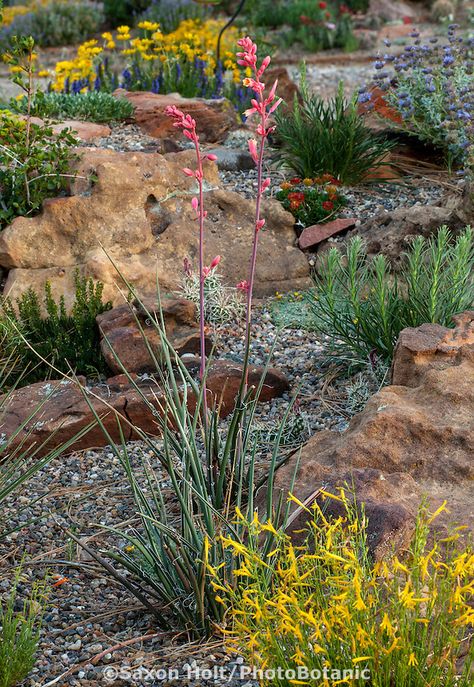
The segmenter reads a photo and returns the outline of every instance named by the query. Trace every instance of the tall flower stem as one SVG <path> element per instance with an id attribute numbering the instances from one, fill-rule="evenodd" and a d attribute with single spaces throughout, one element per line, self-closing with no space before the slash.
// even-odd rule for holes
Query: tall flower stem
<path id="1" fill-rule="evenodd" d="M 204 205 L 203 178 L 204 180 L 203 160 L 216 161 L 216 156 L 212 154 L 202 155 L 199 137 L 196 130 L 196 122 L 189 114 L 185 114 L 175 106 L 167 106 L 166 113 L 174 122 L 174 126 L 182 130 L 184 136 L 194 143 L 196 157 L 197 169 L 184 168 L 183 171 L 186 176 L 195 178 L 198 184 L 198 197 L 194 197 L 191 204 L 199 224 L 199 316 L 200 338 L 200 375 L 201 383 L 205 384 L 206 358 L 205 312 L 205 280 L 208 274 L 216 267 L 220 260 L 220 256 L 215 257 L 209 268 L 204 266 L 204 221 L 207 215 Z M 203 419 L 204 427 L 207 428 L 207 392 L 203 390 L 203 401 L 204 415 Z"/>
<path id="2" fill-rule="evenodd" d="M 248 372 L 251 342 L 252 308 L 256 266 L 259 238 L 259 233 L 265 224 L 265 220 L 261 218 L 261 208 L 263 195 L 270 185 L 270 179 L 263 180 L 263 165 L 265 149 L 265 144 L 269 134 L 273 131 L 275 127 L 268 127 L 268 119 L 281 103 L 281 99 L 276 99 L 277 80 L 273 85 L 268 95 L 265 97 L 265 84 L 260 80 L 270 63 L 270 56 L 265 57 L 259 67 L 257 61 L 257 46 L 249 37 L 239 40 L 238 44 L 244 51 L 237 54 L 239 64 L 251 70 L 253 77 L 244 79 L 243 85 L 253 90 L 255 97 L 251 102 L 252 107 L 244 113 L 248 117 L 258 113 L 260 120 L 256 131 L 260 141 L 258 145 L 255 139 L 249 140 L 249 150 L 257 169 L 257 190 L 255 220 L 253 240 L 248 282 L 246 283 L 247 297 L 246 326 L 244 356 L 244 373 L 240 391 L 240 403 L 245 396 L 248 388 Z"/>

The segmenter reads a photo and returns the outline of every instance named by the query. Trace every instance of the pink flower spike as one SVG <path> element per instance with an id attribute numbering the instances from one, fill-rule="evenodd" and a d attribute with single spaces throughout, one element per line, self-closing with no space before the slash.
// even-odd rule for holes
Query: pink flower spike
<path id="1" fill-rule="evenodd" d="M 258 161 L 257 142 L 255 139 L 249 139 L 248 142 L 248 146 L 250 154 L 255 163 L 259 162 Z"/>
<path id="2" fill-rule="evenodd" d="M 272 106 L 269 110 L 268 114 L 272 114 L 280 105 L 283 101 L 282 98 L 279 98 Z"/>
<path id="3" fill-rule="evenodd" d="M 215 269 L 220 262 L 221 260 L 221 256 L 219 255 L 212 260 L 210 267 L 210 271 L 211 270 Z"/>
<path id="4" fill-rule="evenodd" d="M 188 168 L 183 168 L 182 170 L 185 175 L 189 177 L 195 177 L 195 172 Z"/>
<path id="5" fill-rule="evenodd" d="M 263 181 L 262 186 L 262 191 L 263 193 L 266 189 L 267 190 L 271 183 L 271 179 L 269 178 L 267 178 L 267 179 Z"/>
<path id="6" fill-rule="evenodd" d="M 255 108 L 252 108 L 248 109 L 243 113 L 246 118 L 248 118 L 257 113 L 257 111 Z"/>
<path id="7" fill-rule="evenodd" d="M 266 100 L 268 104 L 272 103 L 275 97 L 276 91 L 278 84 L 278 79 L 276 79 L 272 87 Z"/>
<path id="8" fill-rule="evenodd" d="M 198 198 L 197 197 L 193 197 L 191 203 L 192 207 L 195 212 L 198 212 L 199 204 Z"/>
<path id="9" fill-rule="evenodd" d="M 215 154 L 207 154 L 205 157 L 209 160 L 213 162 L 217 161 L 218 158 L 217 157 Z"/>
<path id="10" fill-rule="evenodd" d="M 256 231 L 259 232 L 264 226 L 266 222 L 266 220 L 265 219 L 261 219 L 257 221 L 256 226 Z"/>
<path id="11" fill-rule="evenodd" d="M 243 291 L 243 292 L 247 292 L 248 290 L 248 282 L 245 280 L 241 280 L 236 286 L 237 289 Z"/>
<path id="12" fill-rule="evenodd" d="M 271 60 L 270 56 L 266 56 L 263 60 L 260 68 L 257 73 L 259 77 L 262 76 L 265 71 L 269 65 Z"/>
<path id="13" fill-rule="evenodd" d="M 183 132 L 184 136 L 190 140 L 194 140 L 196 136 L 195 134 L 191 133 L 192 132 L 187 129 L 184 129 Z"/>

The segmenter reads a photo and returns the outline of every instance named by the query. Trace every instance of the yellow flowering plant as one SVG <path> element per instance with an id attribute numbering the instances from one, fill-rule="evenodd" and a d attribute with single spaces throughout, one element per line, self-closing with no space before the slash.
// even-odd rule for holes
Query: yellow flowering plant
<path id="1" fill-rule="evenodd" d="M 225 23 L 220 20 L 207 20 L 190 19 L 182 21 L 177 29 L 170 33 L 163 33 L 158 23 L 147 20 L 138 23 L 136 32 L 127 25 L 121 25 L 113 32 L 107 31 L 102 34 L 101 40 L 90 40 L 79 46 L 76 56 L 72 60 L 61 61 L 56 64 L 52 87 L 53 91 L 78 93 L 93 90 L 111 91 L 120 86 L 129 90 L 149 90 L 156 93 L 178 92 L 185 97 L 201 97 L 212 98 L 226 96 L 241 110 L 247 108 L 249 97 L 241 85 L 242 78 L 247 75 L 236 63 L 235 51 L 231 49 L 239 36 L 236 28 L 226 31 L 221 61 L 217 63 L 215 52 L 219 33 Z"/>
<path id="2" fill-rule="evenodd" d="M 343 515 L 334 519 L 325 518 L 324 508 L 316 503 L 310 510 L 291 496 L 308 515 L 307 539 L 298 547 L 285 532 L 274 530 L 274 547 L 264 555 L 256 543 L 272 524 L 259 522 L 257 516 L 250 522 L 239 513 L 238 518 L 248 534 L 245 545 L 228 537 L 222 539 L 223 546 L 239 563 L 225 584 L 210 566 L 209 571 L 225 613 L 226 640 L 230 649 L 239 653 L 257 670 L 262 685 L 368 685 L 372 687 L 427 687 L 469 687 L 474 653 L 469 641 L 474 619 L 474 555 L 469 545 L 461 545 L 459 529 L 446 537 L 431 528 L 431 522 L 445 504 L 431 518 L 424 505 L 420 510 L 413 539 L 402 560 L 395 556 L 388 560 L 372 562 L 367 541 L 367 522 L 362 509 L 355 508 L 342 489 L 339 495 L 325 495 L 343 502 Z M 286 677 L 278 679 L 278 667 Z"/>

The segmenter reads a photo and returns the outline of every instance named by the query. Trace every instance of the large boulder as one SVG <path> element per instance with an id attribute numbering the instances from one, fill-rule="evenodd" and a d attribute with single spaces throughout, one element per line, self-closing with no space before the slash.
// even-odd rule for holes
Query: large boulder
<path id="1" fill-rule="evenodd" d="M 134 107 L 134 120 L 139 127 L 150 136 L 162 139 L 182 137 L 182 133 L 173 126 L 173 121 L 165 114 L 166 107 L 174 105 L 189 114 L 196 120 L 198 132 L 202 141 L 213 143 L 222 141 L 228 132 L 237 127 L 238 123 L 237 114 L 231 102 L 224 98 L 208 100 L 200 98 L 185 98 L 177 93 L 167 94 L 157 94 L 142 91 L 130 92 L 123 89 L 117 89 L 113 95 L 128 99 Z"/>
<path id="2" fill-rule="evenodd" d="M 141 296 L 156 294 L 157 277 L 162 291 L 172 291 L 179 287 L 184 259 L 188 258 L 196 264 L 198 251 L 197 227 L 190 201 L 196 190 L 196 181 L 184 175 L 181 168 L 195 166 L 193 154 L 188 151 L 164 156 L 152 153 L 122 153 L 110 150 L 85 149 L 70 196 L 44 201 L 42 213 L 33 218 L 19 217 L 0 233 L 0 266 L 10 269 L 5 291 L 16 297 L 30 287 L 41 291 L 46 280 L 50 280 L 55 294 L 64 296 L 70 305 L 74 294 L 74 269 L 105 283 L 104 297 L 122 305 L 125 288 L 121 275 L 134 286 Z M 217 255 L 223 255 L 220 270 L 226 282 L 233 285 L 247 277 L 253 233 L 255 204 L 234 192 L 221 189 L 216 164 L 205 162 L 206 189 L 205 204 L 208 213 L 205 232 L 205 251 L 207 264 Z M 266 200 L 262 211 L 268 223 L 261 232 L 255 287 L 258 296 L 307 287 L 310 283 L 307 259 L 295 246 L 294 219 L 276 200 Z"/>
<path id="3" fill-rule="evenodd" d="M 153 322 L 163 316 L 168 340 L 179 355 L 187 353 L 200 353 L 200 335 L 196 317 L 196 305 L 190 301 L 183 299 L 167 298 L 161 299 L 161 314 L 158 305 L 158 300 L 154 298 L 132 304 L 125 303 L 101 314 L 96 318 L 101 334 L 101 352 L 110 370 L 116 374 L 121 374 L 124 368 L 130 373 L 142 373 L 156 371 L 156 361 L 160 359 L 162 347 L 160 334 Z M 212 343 L 206 336 L 207 352 L 211 351 Z"/>
<path id="4" fill-rule="evenodd" d="M 402 332 L 395 354 L 392 377 L 396 383 L 383 389 L 372 397 L 364 410 L 353 418 L 347 431 L 343 433 L 324 431 L 315 435 L 302 450 L 278 470 L 275 481 L 276 492 L 287 492 L 297 467 L 294 493 L 302 501 L 317 498 L 320 487 L 329 491 L 354 485 L 359 502 L 368 502 L 372 517 L 368 531 L 380 552 L 391 543 L 383 535 L 384 520 L 390 523 L 390 539 L 399 545 L 413 528 L 415 513 L 424 494 L 433 508 L 447 499 L 451 520 L 473 527 L 474 477 L 474 311 L 457 317 L 455 330 L 431 324 Z"/>

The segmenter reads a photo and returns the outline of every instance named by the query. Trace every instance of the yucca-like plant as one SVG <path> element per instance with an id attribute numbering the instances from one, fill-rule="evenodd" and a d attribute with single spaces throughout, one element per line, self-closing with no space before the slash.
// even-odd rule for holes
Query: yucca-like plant
<path id="1" fill-rule="evenodd" d="M 301 80 L 302 104 L 295 98 L 292 110 L 276 114 L 277 128 L 276 140 L 279 146 L 276 155 L 279 163 L 302 178 L 312 178 L 328 173 L 345 185 L 353 185 L 370 181 L 369 173 L 373 168 L 386 164 L 386 157 L 394 144 L 381 135 L 375 134 L 366 125 L 362 117 L 358 114 L 356 96 L 349 101 L 344 96 L 342 82 L 334 98 L 327 101 L 315 94 L 309 94 L 306 82 L 305 69 L 303 66 Z"/>
<path id="2" fill-rule="evenodd" d="M 394 275 L 387 259 L 383 254 L 368 258 L 363 240 L 357 236 L 347 243 L 345 254 L 333 247 L 322 259 L 315 281 L 315 290 L 308 293 L 307 298 L 313 312 L 316 328 L 330 339 L 332 351 L 352 368 L 366 365 L 369 359 L 373 362 L 378 358 L 390 364 L 395 344 L 402 329 L 431 322 L 453 327 L 452 316 L 472 307 L 474 300 L 474 238 L 472 229 L 468 226 L 456 239 L 445 225 L 432 238 L 416 237 L 404 257 L 403 267 L 399 275 Z"/>
<path id="3" fill-rule="evenodd" d="M 116 416 L 124 438 L 121 444 L 112 447 L 124 467 L 132 492 L 137 515 L 136 525 L 132 528 L 116 527 L 113 531 L 127 543 L 122 549 L 101 553 L 88 549 L 97 560 L 153 613 L 161 626 L 179 629 L 194 637 L 210 635 L 223 618 L 222 606 L 217 601 L 218 591 L 210 582 L 209 566 L 225 579 L 231 577 L 234 565 L 221 544 L 221 535 L 241 537 L 243 529 L 234 518 L 235 508 L 253 517 L 255 492 L 260 482 L 256 474 L 256 458 L 261 436 L 253 430 L 256 405 L 265 377 L 264 372 L 258 388 L 249 387 L 248 379 L 252 317 L 252 300 L 259 233 L 265 223 L 260 214 L 262 196 L 271 183 L 263 178 L 263 159 L 265 143 L 270 132 L 268 116 L 280 104 L 275 95 L 276 83 L 267 96 L 260 79 L 270 60 L 266 57 L 257 68 L 256 46 L 249 38 L 238 41 L 243 50 L 239 55 L 240 63 L 253 71 L 252 87 L 259 94 L 250 114 L 259 114 L 259 141 L 249 140 L 250 152 L 257 165 L 258 184 L 253 245 L 249 247 L 250 267 L 248 280 L 239 285 L 246 297 L 245 319 L 246 333 L 242 375 L 233 410 L 224 425 L 220 418 L 219 398 L 213 398 L 205 388 L 209 367 L 206 363 L 204 324 L 206 309 L 206 280 L 221 259 L 217 255 L 208 268 L 204 264 L 205 217 L 203 186 L 203 163 L 195 121 L 175 107 L 168 108 L 168 114 L 196 148 L 197 170 L 185 168 L 184 173 L 197 181 L 198 195 L 191 201 L 199 226 L 199 319 L 201 338 L 201 365 L 198 379 L 194 378 L 169 342 L 162 314 L 154 315 L 141 304 L 147 315 L 149 325 L 155 328 L 161 341 L 160 360 L 142 335 L 156 367 L 156 397 L 152 399 L 116 357 L 117 362 L 146 407 L 156 418 L 156 433 L 161 439 L 152 438 L 125 416 Z M 275 512 L 280 522 L 286 522 L 288 504 L 272 502 L 272 485 L 275 469 L 282 457 L 280 448 L 287 418 L 292 408 L 291 403 L 275 437 L 270 452 L 266 510 L 269 516 Z M 125 441 L 130 429 L 146 444 L 151 460 L 142 460 L 137 468 Z M 273 528 L 260 543 L 264 553 L 271 550 L 274 533 Z M 172 499 L 165 498 L 162 492 L 163 470 L 171 486 Z M 111 444 L 113 440 L 96 411 L 96 417 Z M 124 280 L 125 290 L 136 297 L 132 286 Z M 70 537 L 81 543 L 71 532 Z"/>

